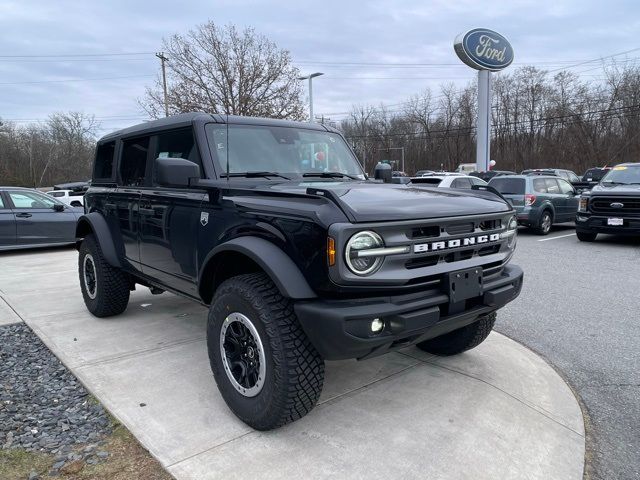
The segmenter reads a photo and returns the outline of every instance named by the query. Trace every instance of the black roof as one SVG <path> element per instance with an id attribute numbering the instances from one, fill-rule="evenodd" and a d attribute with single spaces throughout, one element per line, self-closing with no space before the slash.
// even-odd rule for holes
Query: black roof
<path id="1" fill-rule="evenodd" d="M 256 117 L 241 116 L 235 115 L 213 114 L 198 112 L 192 112 L 190 113 L 184 113 L 139 124 L 107 134 L 100 139 L 99 142 L 107 141 L 115 138 L 147 133 L 153 131 L 174 128 L 186 127 L 196 123 L 219 123 L 252 125 L 275 126 L 309 129 L 323 131 L 339 132 L 337 129 L 317 123 L 295 121 Z"/>

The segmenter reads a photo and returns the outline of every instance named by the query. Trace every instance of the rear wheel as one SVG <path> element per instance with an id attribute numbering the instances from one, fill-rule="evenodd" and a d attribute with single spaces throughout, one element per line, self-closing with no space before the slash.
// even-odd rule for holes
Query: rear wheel
<path id="1" fill-rule="evenodd" d="M 235 276 L 226 281 L 217 289 L 210 308 L 207 331 L 207 341 L 210 364 L 217 384 L 222 396 L 229 407 L 240 419 L 257 430 L 268 430 L 276 428 L 301 418 L 314 408 L 321 394 L 324 378 L 324 362 L 309 340 L 299 324 L 290 301 L 283 297 L 268 276 L 262 273 Z"/>
<path id="2" fill-rule="evenodd" d="M 479 318 L 476 322 L 441 336 L 433 338 L 417 344 L 418 348 L 426 352 L 442 356 L 448 356 L 458 354 L 471 349 L 477 346 L 485 340 L 491 332 L 496 320 L 496 313 L 494 312 L 485 316 Z"/>
<path id="3" fill-rule="evenodd" d="M 576 235 L 579 241 L 586 242 L 593 242 L 596 240 L 597 234 L 598 233 L 584 232 L 576 232 Z"/>
<path id="4" fill-rule="evenodd" d="M 79 253 L 79 280 L 85 304 L 90 312 L 97 317 L 106 317 L 120 314 L 127 308 L 130 292 L 128 275 L 117 268 L 110 265 L 104 258 L 99 245 L 93 235 L 88 235 L 82 242 Z"/>
<path id="5" fill-rule="evenodd" d="M 550 232 L 553 222 L 553 217 L 550 211 L 546 210 L 542 212 L 542 213 L 538 223 L 535 229 L 536 233 L 540 235 L 546 235 Z"/>

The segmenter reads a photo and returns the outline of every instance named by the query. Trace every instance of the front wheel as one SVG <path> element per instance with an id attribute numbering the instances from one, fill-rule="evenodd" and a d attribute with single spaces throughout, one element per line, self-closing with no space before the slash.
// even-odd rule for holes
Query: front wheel
<path id="1" fill-rule="evenodd" d="M 584 232 L 576 232 L 576 235 L 579 241 L 586 242 L 593 242 L 596 240 L 597 234 L 598 233 Z"/>
<path id="2" fill-rule="evenodd" d="M 435 355 L 448 356 L 458 354 L 476 347 L 486 339 L 492 330 L 496 319 L 496 313 L 494 312 L 482 317 L 475 322 L 471 324 L 438 337 L 421 342 L 417 344 L 418 348 L 424 351 Z"/>
<path id="3" fill-rule="evenodd" d="M 270 430 L 294 421 L 305 415 L 315 407 L 321 393 L 324 379 L 324 362 L 309 340 L 299 324 L 290 301 L 283 297 L 268 276 L 262 273 L 239 275 L 226 281 L 217 289 L 209 312 L 207 332 L 207 345 L 211 367 L 221 395 L 234 414 L 248 425 L 258 430 Z"/>

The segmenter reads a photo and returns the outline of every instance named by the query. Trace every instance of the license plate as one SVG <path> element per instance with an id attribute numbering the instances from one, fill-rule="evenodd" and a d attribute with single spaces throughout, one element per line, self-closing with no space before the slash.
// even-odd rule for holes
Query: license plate
<path id="1" fill-rule="evenodd" d="M 607 225 L 614 226 L 623 226 L 624 224 L 624 219 L 620 218 L 608 218 L 607 221 Z"/>
<path id="2" fill-rule="evenodd" d="M 457 302 L 480 296 L 483 291 L 483 276 L 481 267 L 473 268 L 451 272 L 447 274 L 447 280 L 448 292 L 451 304 Z"/>

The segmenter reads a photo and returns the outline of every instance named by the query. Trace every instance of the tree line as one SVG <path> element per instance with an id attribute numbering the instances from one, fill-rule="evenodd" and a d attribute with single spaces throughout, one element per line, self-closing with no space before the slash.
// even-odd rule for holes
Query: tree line
<path id="1" fill-rule="evenodd" d="M 44 122 L 21 126 L 14 123 L 1 123 L 0 128 L 0 185 L 21 186 L 36 188 L 47 187 L 64 182 L 85 180 L 90 179 L 96 138 L 97 123 L 94 116 L 78 112 L 54 113 Z"/>
<path id="2" fill-rule="evenodd" d="M 551 72 L 529 66 L 493 75 L 491 156 L 497 163 L 495 169 L 519 172 L 526 168 L 554 167 L 571 169 L 580 174 L 590 167 L 616 164 L 625 161 L 640 161 L 640 66 L 625 63 L 603 67 L 603 80 L 590 82 L 569 71 Z M 392 147 L 404 147 L 405 169 L 409 174 L 421 169 L 452 170 L 462 163 L 475 163 L 475 135 L 477 107 L 475 82 L 459 89 L 451 84 L 443 85 L 437 93 L 429 89 L 411 97 L 395 108 L 367 105 L 354 107 L 348 118 L 340 126 L 370 173 L 379 160 L 399 161 L 394 166 L 400 168 L 400 151 Z"/>

